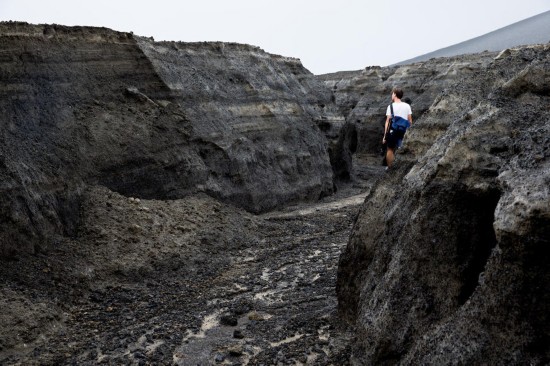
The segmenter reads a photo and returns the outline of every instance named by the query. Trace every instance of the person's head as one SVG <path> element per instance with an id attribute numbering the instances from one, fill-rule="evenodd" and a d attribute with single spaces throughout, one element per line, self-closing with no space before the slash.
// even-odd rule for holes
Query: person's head
<path id="1" fill-rule="evenodd" d="M 392 91 L 392 97 L 394 94 L 396 98 L 401 99 L 403 96 L 403 90 L 401 88 L 395 87 Z"/>

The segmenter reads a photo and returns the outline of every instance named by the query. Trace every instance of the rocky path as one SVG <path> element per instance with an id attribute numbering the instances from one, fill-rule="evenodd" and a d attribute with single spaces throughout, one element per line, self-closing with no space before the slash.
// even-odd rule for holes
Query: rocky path
<path id="1" fill-rule="evenodd" d="M 320 203 L 292 207 L 262 215 L 251 215 L 208 198 L 192 198 L 180 202 L 142 201 L 126 198 L 101 188 L 91 193 L 84 206 L 83 231 L 79 237 L 64 244 L 56 251 L 3 263 L 0 275 L 6 280 L 0 287 L 0 302 L 5 310 L 0 316 L 0 363 L 10 365 L 48 364 L 215 365 L 346 365 L 349 358 L 350 332 L 336 315 L 335 281 L 339 255 L 346 244 L 357 212 L 366 195 L 366 184 L 357 184 Z"/>
<path id="2" fill-rule="evenodd" d="M 339 255 L 347 240 L 360 196 L 354 200 L 346 200 L 344 205 L 333 204 L 290 212 L 265 215 L 264 237 L 260 250 L 248 250 L 240 254 L 239 260 L 215 279 L 217 285 L 206 290 L 207 306 L 201 314 L 201 328 L 195 332 L 188 332 L 174 354 L 174 361 L 179 365 L 216 363 L 225 364 L 292 364 L 345 364 L 348 357 L 348 333 L 336 316 L 335 279 Z"/>

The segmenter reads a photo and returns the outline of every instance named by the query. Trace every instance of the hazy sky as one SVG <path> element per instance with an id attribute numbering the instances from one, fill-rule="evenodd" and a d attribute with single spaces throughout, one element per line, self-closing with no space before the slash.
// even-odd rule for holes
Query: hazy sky
<path id="1" fill-rule="evenodd" d="M 550 0 L 464 0 L 458 1 L 426 0 L 394 1 L 342 0 L 207 0 L 190 1 L 148 0 L 0 0 L 0 20 L 15 20 L 33 23 L 54 23 L 68 25 L 104 26 L 119 31 L 133 32 L 142 36 L 151 36 L 158 40 L 195 41 L 222 41 L 244 43 L 258 46 L 270 53 L 300 58 L 305 67 L 316 74 L 347 70 L 356 70 L 373 65 L 385 66 L 470 39 L 532 16 L 550 10 Z"/>

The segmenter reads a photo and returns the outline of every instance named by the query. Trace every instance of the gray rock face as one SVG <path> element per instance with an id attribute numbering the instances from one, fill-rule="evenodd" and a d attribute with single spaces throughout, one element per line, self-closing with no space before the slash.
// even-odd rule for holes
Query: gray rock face
<path id="1" fill-rule="evenodd" d="M 341 315 L 357 326 L 358 333 L 353 362 L 359 364 L 547 364 L 550 360 L 550 294 L 550 272 L 547 264 L 550 257 L 550 94 L 549 83 L 550 47 L 546 45 L 509 50 L 490 59 L 483 53 L 472 66 L 472 56 L 438 60 L 391 70 L 393 82 L 417 93 L 421 85 L 424 90 L 436 90 L 436 80 L 443 80 L 437 97 L 417 94 L 421 112 L 407 137 L 405 150 L 400 154 L 397 169 L 386 176 L 368 196 L 357 220 L 347 248 L 340 258 L 337 288 Z M 408 78 L 421 73 L 429 78 Z M 384 98 L 387 90 L 382 88 L 380 98 Z"/>
<path id="2" fill-rule="evenodd" d="M 397 86 L 403 88 L 406 98 L 412 99 L 413 120 L 420 119 L 433 103 L 460 80 L 474 77 L 485 69 L 497 54 L 494 53 L 482 53 L 474 56 L 470 55 L 456 58 L 442 58 L 416 64 L 397 67 L 370 67 L 361 71 L 323 75 L 316 77 L 333 91 L 336 103 L 346 118 L 346 121 L 335 149 L 336 153 L 331 158 L 334 162 L 335 174 L 340 177 L 349 177 L 353 169 L 352 156 L 355 152 L 371 154 L 377 153 L 381 147 L 386 109 L 391 99 L 391 90 Z M 433 142 L 435 137 L 440 134 L 456 116 L 446 115 L 441 126 L 434 129 L 422 130 L 420 136 L 425 136 L 426 141 L 423 149 L 428 148 Z M 406 143 L 404 149 L 412 149 L 413 145 Z M 418 144 L 415 148 L 421 148 Z"/>
<path id="3" fill-rule="evenodd" d="M 44 247 L 59 234 L 75 235 L 78 224 L 79 201 L 82 190 L 90 184 L 103 185 L 122 194 L 146 198 L 169 199 L 179 198 L 191 192 L 202 191 L 255 212 L 266 210 L 290 201 L 316 199 L 334 191 L 327 142 L 343 122 L 331 100 L 331 94 L 296 60 L 268 54 L 257 48 L 241 45 L 217 44 L 162 44 L 111 30 L 85 27 L 35 26 L 23 23 L 1 23 L 0 40 L 3 51 L 0 57 L 0 102 L 2 117 L 0 174 L 2 183 L 0 187 L 0 253 L 35 250 Z"/>
<path id="4" fill-rule="evenodd" d="M 327 153 L 327 137 L 331 140 L 336 137 L 344 121 L 331 99 L 331 93 L 306 70 L 297 59 L 267 54 L 259 48 L 245 45 L 224 43 L 154 43 L 142 38 L 137 43 L 152 63 L 157 73 L 172 92 L 178 105 L 192 124 L 192 140 L 201 145 L 200 154 L 212 170 L 205 183 L 205 190 L 214 196 L 238 202 L 246 202 L 245 207 L 255 212 L 279 206 L 284 202 L 300 199 L 315 199 L 322 195 L 330 194 L 333 188 L 331 168 Z"/>

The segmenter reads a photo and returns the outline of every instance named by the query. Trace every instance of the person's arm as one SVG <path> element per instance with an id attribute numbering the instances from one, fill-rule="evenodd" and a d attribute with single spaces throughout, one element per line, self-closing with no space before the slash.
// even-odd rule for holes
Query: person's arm
<path id="1" fill-rule="evenodd" d="M 390 121 L 391 116 L 388 115 L 386 119 L 384 130 L 383 138 L 382 143 L 385 143 L 386 141 L 386 134 L 388 130 L 388 128 Z"/>
<path id="2" fill-rule="evenodd" d="M 412 118 L 412 114 L 409 114 L 408 116 L 408 120 L 412 126 L 413 121 Z"/>

